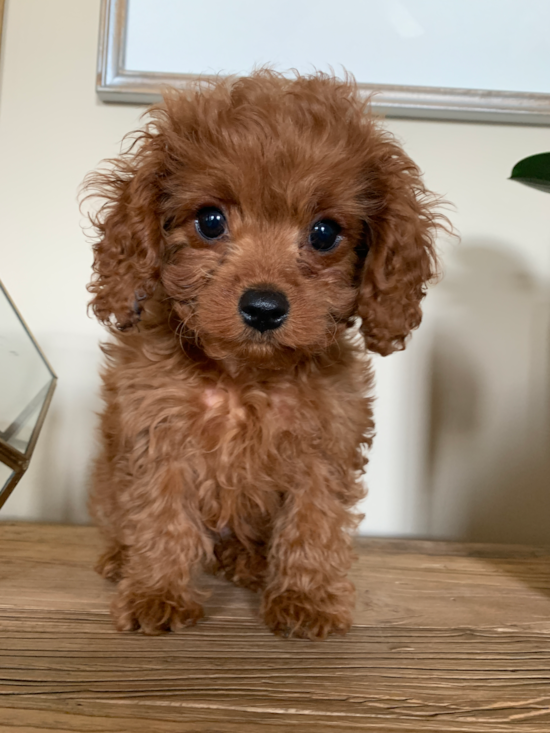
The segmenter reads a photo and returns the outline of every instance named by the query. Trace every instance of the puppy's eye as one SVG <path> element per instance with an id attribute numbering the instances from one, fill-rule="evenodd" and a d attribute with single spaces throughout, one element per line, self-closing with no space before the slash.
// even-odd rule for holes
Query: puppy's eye
<path id="1" fill-rule="evenodd" d="M 335 248 L 341 239 L 340 234 L 341 229 L 340 225 L 333 221 L 328 219 L 324 219 L 316 222 L 313 226 L 310 233 L 309 241 L 313 248 L 322 252 L 327 252 Z"/>
<path id="2" fill-rule="evenodd" d="M 198 232 L 203 238 L 210 240 L 217 239 L 226 233 L 227 225 L 224 214 L 218 209 L 214 207 L 207 207 L 199 210 L 195 220 L 195 225 Z"/>

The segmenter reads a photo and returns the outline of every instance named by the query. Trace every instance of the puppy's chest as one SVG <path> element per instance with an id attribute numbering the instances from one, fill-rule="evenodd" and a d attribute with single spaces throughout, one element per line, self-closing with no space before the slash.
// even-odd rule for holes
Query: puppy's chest
<path id="1" fill-rule="evenodd" d="M 258 438 L 260 433 L 267 433 L 272 437 L 284 432 L 296 431 L 299 397 L 290 390 L 272 390 L 260 387 L 243 389 L 230 385 L 213 386 L 206 384 L 199 397 L 203 409 L 200 418 L 205 435 L 210 443 L 218 438 L 224 442 L 228 440 L 249 440 L 254 437 Z"/>

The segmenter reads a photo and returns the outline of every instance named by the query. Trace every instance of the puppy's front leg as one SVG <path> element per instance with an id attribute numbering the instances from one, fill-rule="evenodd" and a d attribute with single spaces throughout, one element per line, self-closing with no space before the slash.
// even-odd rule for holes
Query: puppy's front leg
<path id="1" fill-rule="evenodd" d="M 352 560 L 350 536 L 346 529 L 355 524 L 355 516 L 341 503 L 342 487 L 330 479 L 330 471 L 320 463 L 309 466 L 308 476 L 302 476 L 303 482 L 287 492 L 282 511 L 276 521 L 268 557 L 268 580 L 263 598 L 262 613 L 266 624 L 277 634 L 323 640 L 330 633 L 344 633 L 351 627 L 354 596 L 354 587 L 346 576 Z"/>
<path id="2" fill-rule="evenodd" d="M 193 586 L 193 576 L 202 559 L 212 552 L 211 541 L 201 525 L 198 514 L 188 505 L 181 466 L 151 462 L 152 468 L 121 495 L 119 501 L 125 519 L 122 536 L 126 557 L 118 590 L 111 608 L 117 630 L 123 631 L 140 629 L 147 634 L 157 634 L 194 624 L 203 615 L 200 591 Z"/>

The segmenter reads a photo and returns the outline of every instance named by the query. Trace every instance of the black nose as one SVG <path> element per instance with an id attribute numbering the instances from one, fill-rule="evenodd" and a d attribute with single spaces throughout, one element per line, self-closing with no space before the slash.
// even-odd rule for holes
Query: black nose
<path id="1" fill-rule="evenodd" d="M 281 326 L 287 317 L 289 309 L 289 304 L 285 295 L 281 292 L 268 290 L 247 290 L 242 295 L 239 302 L 239 311 L 245 323 L 251 327 L 263 333 L 268 330 L 272 330 Z"/>

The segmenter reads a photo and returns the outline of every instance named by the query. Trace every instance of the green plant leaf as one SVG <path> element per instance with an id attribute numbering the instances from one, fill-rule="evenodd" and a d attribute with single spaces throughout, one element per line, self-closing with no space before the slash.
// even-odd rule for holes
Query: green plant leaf
<path id="1" fill-rule="evenodd" d="M 550 193 L 550 152 L 527 157 L 517 163 L 514 167 L 509 180 L 514 180 L 534 188 Z"/>

